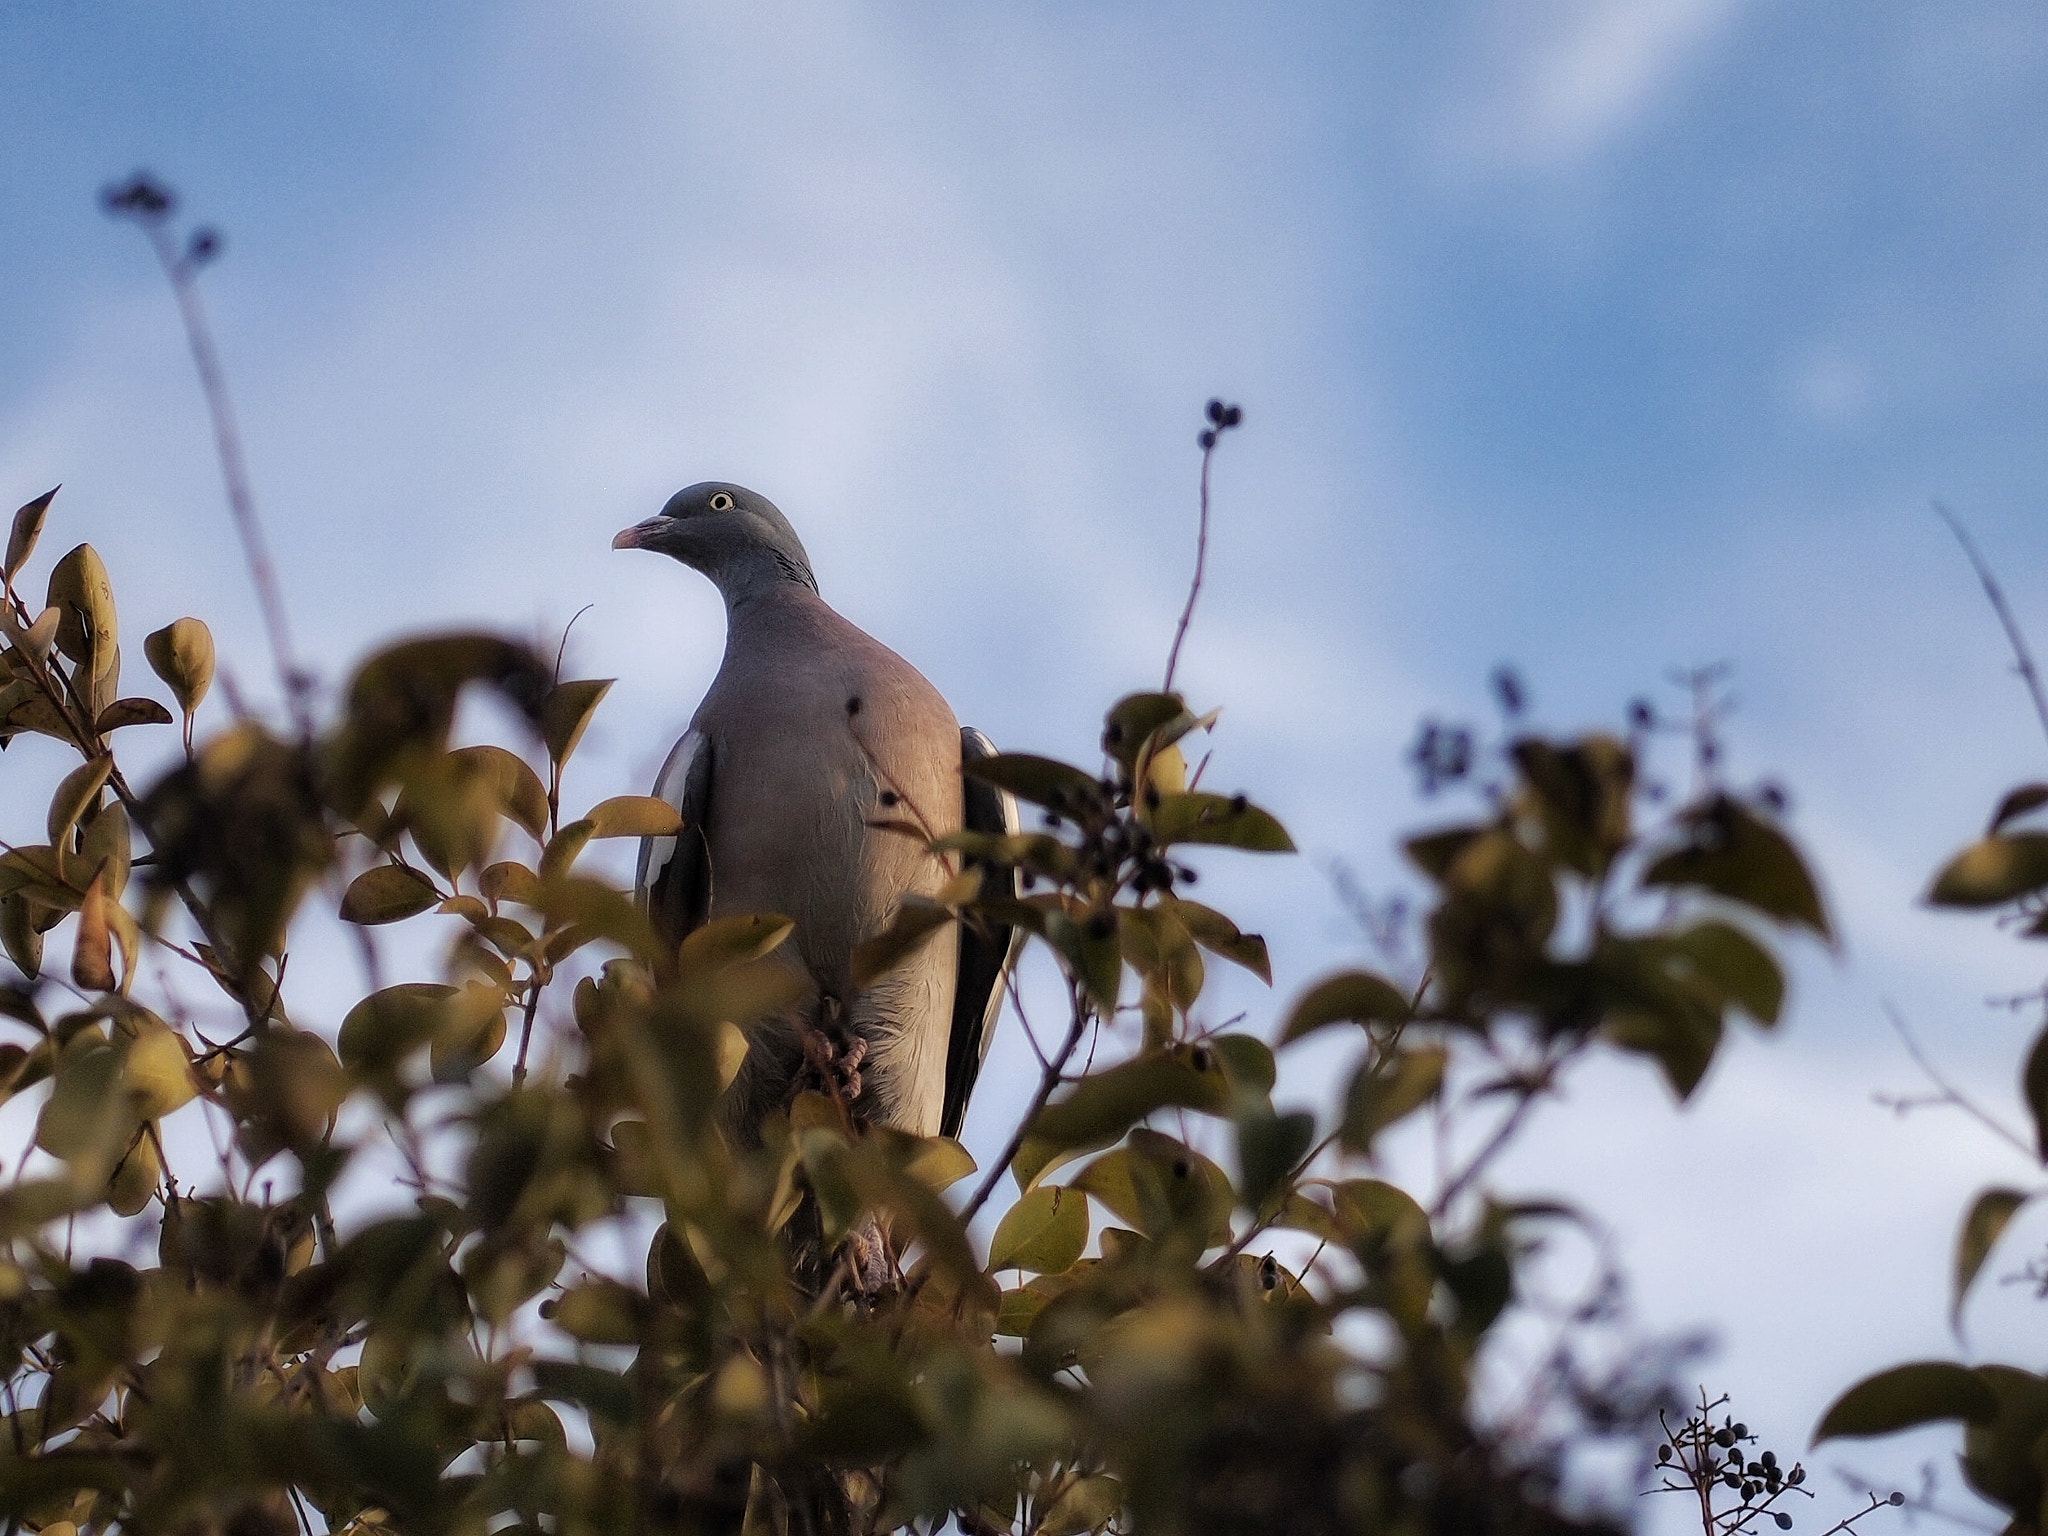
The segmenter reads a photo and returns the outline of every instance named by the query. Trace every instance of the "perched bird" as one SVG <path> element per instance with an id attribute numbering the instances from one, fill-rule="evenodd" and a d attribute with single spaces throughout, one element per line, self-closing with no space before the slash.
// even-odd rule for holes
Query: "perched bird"
<path id="1" fill-rule="evenodd" d="M 727 1103 L 730 1128 L 751 1142 L 762 1119 L 814 1078 L 824 1078 L 860 1119 L 921 1134 L 957 1134 L 999 1004 L 1011 934 L 959 924 L 939 932 L 895 970 L 858 992 L 851 973 L 854 948 L 886 928 L 905 895 L 934 895 L 954 871 L 919 838 L 878 824 L 908 825 L 933 838 L 961 829 L 1016 831 L 1017 809 L 1008 796 L 962 776 L 962 762 L 994 752 L 980 732 L 962 730 L 944 699 L 917 670 L 824 603 L 803 546 L 785 516 L 765 498 L 736 484 L 706 481 L 675 493 L 659 514 L 617 534 L 613 546 L 663 552 L 711 578 L 726 602 L 729 632 L 721 666 L 686 732 L 670 753 L 653 790 L 682 814 L 681 833 L 642 842 L 635 894 L 670 943 L 710 919 L 769 911 L 793 919 L 795 930 L 776 956 L 801 971 L 807 990 L 791 1015 L 761 1025 Z"/>

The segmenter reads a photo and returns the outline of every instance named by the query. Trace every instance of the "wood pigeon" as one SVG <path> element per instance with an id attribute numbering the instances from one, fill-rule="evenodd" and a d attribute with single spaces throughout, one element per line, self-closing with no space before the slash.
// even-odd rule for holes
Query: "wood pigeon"
<path id="1" fill-rule="evenodd" d="M 943 928 L 894 971 L 856 992 L 850 967 L 855 946 L 885 929 L 905 895 L 934 895 L 956 870 L 917 838 L 877 823 L 909 824 L 934 837 L 962 828 L 1015 833 L 1019 814 L 1009 795 L 962 776 L 962 763 L 994 753 L 986 736 L 960 727 L 944 699 L 918 671 L 823 602 L 804 547 L 784 515 L 763 496 L 731 482 L 702 482 L 675 493 L 659 514 L 617 534 L 613 547 L 657 550 L 707 575 L 727 604 L 728 638 L 720 670 L 653 787 L 684 819 L 680 835 L 643 840 L 634 892 L 670 943 L 712 918 L 772 911 L 796 924 L 775 956 L 802 971 L 808 990 L 791 1015 L 763 1023 L 727 1102 L 730 1129 L 751 1143 L 763 1118 L 807 1085 L 836 1089 L 858 1119 L 921 1134 L 957 1135 L 1000 1003 L 1013 934 L 958 924 Z"/>

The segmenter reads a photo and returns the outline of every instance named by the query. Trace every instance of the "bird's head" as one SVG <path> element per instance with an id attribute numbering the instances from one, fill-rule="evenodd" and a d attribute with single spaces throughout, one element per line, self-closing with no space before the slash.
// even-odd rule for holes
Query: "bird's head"
<path id="1" fill-rule="evenodd" d="M 731 603 L 780 583 L 794 582 L 818 590 L 804 547 L 782 512 L 763 496 L 730 482 L 707 481 L 685 488 L 671 497 L 659 514 L 618 533 L 612 547 L 646 549 L 666 554 L 708 575 Z"/>

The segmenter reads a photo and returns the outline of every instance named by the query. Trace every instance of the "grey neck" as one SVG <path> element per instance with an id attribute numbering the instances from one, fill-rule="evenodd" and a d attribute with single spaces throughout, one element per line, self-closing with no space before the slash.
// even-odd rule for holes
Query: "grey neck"
<path id="1" fill-rule="evenodd" d="M 808 565 L 782 551 L 755 545 L 710 573 L 726 603 L 729 614 L 781 588 L 795 584 L 817 594 L 817 582 Z"/>

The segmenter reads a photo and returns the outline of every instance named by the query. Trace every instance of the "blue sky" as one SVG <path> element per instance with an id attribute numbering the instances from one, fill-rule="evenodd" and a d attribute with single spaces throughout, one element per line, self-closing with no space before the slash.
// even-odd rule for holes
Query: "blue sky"
<path id="1" fill-rule="evenodd" d="M 721 618 L 708 584 L 607 543 L 684 482 L 733 477 L 774 497 L 805 536 L 829 599 L 923 667 L 967 718 L 1012 746 L 1083 755 L 1102 705 L 1157 675 L 1187 578 L 1200 402 L 1222 392 L 1248 411 L 1217 462 L 1215 562 L 1181 675 L 1225 719 L 1213 771 L 1280 810 L 1308 856 L 1209 876 L 1247 918 L 1283 931 L 1282 991 L 1356 952 L 1323 870 L 1341 857 L 1377 890 L 1401 880 L 1393 837 L 1444 812 L 1418 803 L 1399 757 L 1422 715 L 1483 716 L 1490 668 L 1515 662 L 1553 728 L 1608 723 L 1676 666 L 1735 665 L 1734 776 L 1783 780 L 1842 921 L 1844 956 L 1803 955 L 1796 1012 L 1780 1040 L 1742 1039 L 1684 1113 L 1632 1065 L 1595 1072 L 1534 1137 L 1515 1177 L 1584 1195 L 1621 1233 L 1647 1322 L 1719 1329 L 1717 1376 L 1789 1443 L 1843 1380 L 1909 1353 L 1943 1353 L 1945 1251 L 1959 1206 L 1981 1182 L 2029 1177 L 1957 1118 L 1891 1119 L 1869 1094 L 1915 1086 L 1879 1009 L 1894 999 L 1960 1079 L 2004 1106 L 2024 1027 L 1980 1002 L 2040 979 L 2017 944 L 1913 904 L 1931 868 L 2044 753 L 1989 614 L 1929 502 L 1957 507 L 2048 644 L 2048 115 L 2044 15 L 2024 0 L 1801 8 L 1732 0 L 1461 0 L 1432 7 L 805 3 L 782 5 L 49 4 L 1 9 L 0 493 L 66 483 L 51 538 L 92 537 L 139 624 L 201 612 L 259 694 L 262 656 L 174 316 L 140 241 L 95 210 L 101 183 L 148 165 L 228 238 L 206 284 L 303 644 L 330 676 L 389 631 L 472 619 L 537 634 L 593 603 L 571 646 L 579 669 L 623 679 L 578 771 L 592 798 L 645 780 L 716 666 Z M 1725 1165 L 1772 1179 L 1784 1203 L 1734 1224 L 1667 1196 Z M 2009 1289 L 1979 1304 L 1972 1340 L 2025 1354 L 2026 1305 Z M 1912 1457 L 1895 1447 L 1841 1459 L 1903 1476 Z M 999 1095 L 974 1124 L 998 1138 Z"/>

